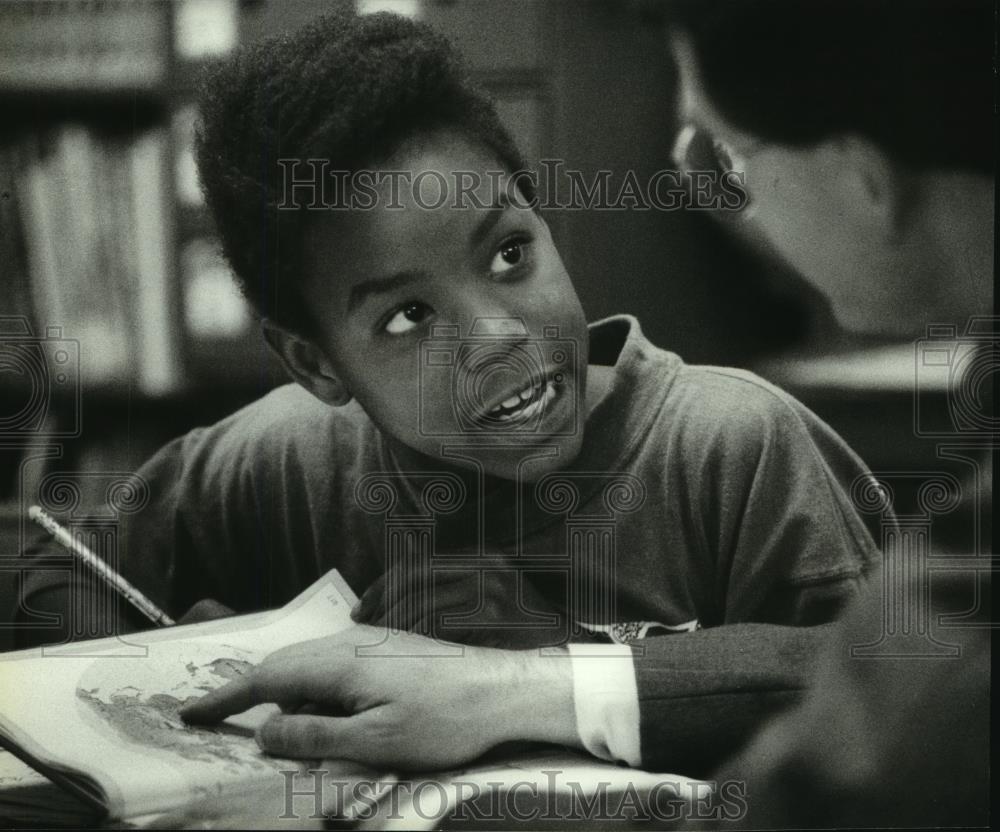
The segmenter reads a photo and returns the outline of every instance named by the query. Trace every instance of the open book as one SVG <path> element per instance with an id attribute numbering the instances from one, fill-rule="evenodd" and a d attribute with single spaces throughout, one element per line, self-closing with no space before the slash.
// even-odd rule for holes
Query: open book
<path id="1" fill-rule="evenodd" d="M 39 776 L 0 751 L 0 762 L 8 771 L 0 785 L 0 819 L 54 823 L 100 817 L 126 818 L 171 810 L 205 798 L 252 792 L 255 787 L 284 781 L 281 771 L 305 771 L 307 763 L 268 756 L 259 750 L 253 732 L 276 708 L 265 704 L 209 728 L 187 726 L 177 714 L 183 704 L 241 674 L 275 650 L 305 639 L 323 637 L 353 626 L 349 612 L 357 598 L 334 569 L 287 605 L 277 610 L 85 642 L 0 654 L 0 743 L 45 777 Z"/>
<path id="2" fill-rule="evenodd" d="M 607 820 L 635 790 L 687 800 L 698 799 L 703 783 L 684 777 L 635 771 L 554 746 L 500 748 L 461 770 L 400 778 L 344 761 L 306 761 L 275 758 L 259 751 L 253 732 L 277 707 L 263 704 L 210 728 L 187 726 L 177 714 L 183 704 L 243 673 L 273 651 L 302 640 L 327 636 L 353 626 L 349 612 L 357 598 L 335 569 L 279 610 L 86 642 L 0 654 L 0 742 L 17 756 L 0 751 L 0 821 L 75 826 L 107 819 L 129 819 L 133 825 L 172 828 L 206 821 L 231 828 L 323 828 L 323 817 L 353 819 L 360 829 L 432 829 L 465 804 L 479 816 L 499 785 L 508 790 L 504 799 L 523 816 L 526 804 L 538 819 L 582 820 L 578 806 L 598 807 Z M 316 787 L 326 784 L 326 795 L 316 803 Z"/>

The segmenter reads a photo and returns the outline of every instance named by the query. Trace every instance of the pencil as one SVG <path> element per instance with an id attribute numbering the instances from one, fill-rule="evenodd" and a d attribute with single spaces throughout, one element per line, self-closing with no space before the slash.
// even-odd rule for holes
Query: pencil
<path id="1" fill-rule="evenodd" d="M 170 626 L 176 623 L 171 617 L 105 562 L 38 506 L 31 506 L 28 512 L 29 518 L 47 531 L 56 541 L 87 566 L 105 583 L 129 602 L 154 624 L 161 626 Z"/>

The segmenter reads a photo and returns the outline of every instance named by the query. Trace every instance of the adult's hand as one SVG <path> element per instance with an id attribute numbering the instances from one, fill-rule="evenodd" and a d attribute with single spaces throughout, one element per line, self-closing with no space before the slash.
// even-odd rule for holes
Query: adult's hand
<path id="1" fill-rule="evenodd" d="M 475 758 L 499 743 L 521 739 L 580 746 L 576 731 L 571 665 L 566 653 L 546 657 L 535 651 L 512 651 L 448 645 L 421 636 L 360 625 L 336 635 L 301 643 L 276 652 L 247 674 L 181 710 L 181 716 L 190 723 L 210 724 L 264 702 L 278 703 L 285 713 L 275 715 L 259 729 L 257 740 L 262 749 L 281 757 L 347 759 L 382 768 L 427 769 L 450 767 Z"/>
<path id="2" fill-rule="evenodd" d="M 413 632 L 438 639 L 472 645 L 518 649 L 557 645 L 565 642 L 567 631 L 564 613 L 557 610 L 528 579 L 514 568 L 496 569 L 437 569 L 432 572 L 407 567 L 390 569 L 369 586 L 351 613 L 355 622 Z"/>

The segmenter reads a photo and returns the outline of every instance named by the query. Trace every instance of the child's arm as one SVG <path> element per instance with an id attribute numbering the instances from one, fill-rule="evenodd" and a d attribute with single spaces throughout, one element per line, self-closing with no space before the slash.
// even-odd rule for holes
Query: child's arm
<path id="1" fill-rule="evenodd" d="M 88 522 L 110 532 L 95 546 L 97 553 L 160 607 L 185 624 L 230 613 L 231 600 L 216 577 L 224 568 L 222 564 L 234 547 L 224 539 L 228 533 L 222 521 L 202 521 L 200 517 L 214 517 L 213 502 L 222 499 L 220 487 L 211 500 L 204 497 L 203 431 L 195 431 L 166 445 L 130 478 L 135 502 L 118 507 L 93 507 Z M 16 636 L 19 647 L 122 634 L 150 627 L 150 623 L 129 604 L 111 594 L 88 570 L 73 563 L 66 552 L 45 536 L 26 549 L 26 579 L 13 619 L 18 625 Z M 193 541 L 190 520 L 196 516 L 201 540 Z"/>

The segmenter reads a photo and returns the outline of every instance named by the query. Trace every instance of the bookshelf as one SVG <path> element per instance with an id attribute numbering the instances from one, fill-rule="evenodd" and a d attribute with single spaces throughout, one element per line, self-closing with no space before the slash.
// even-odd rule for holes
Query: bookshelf
<path id="1" fill-rule="evenodd" d="M 17 0 L 0 5 L 0 101 L 14 116 L 0 132 L 0 180 L 5 197 L 0 223 L 5 241 L 2 251 L 14 278 L 2 315 L 19 320 L 42 341 L 49 328 L 79 345 L 78 383 L 86 396 L 132 403 L 138 398 L 185 397 L 199 402 L 207 391 L 240 399 L 281 383 L 286 376 L 265 348 L 252 315 L 231 281 L 199 190 L 193 154 L 196 84 L 204 65 L 242 42 L 293 29 L 338 4 L 376 11 L 387 4 L 329 0 L 298 0 L 292 3 L 257 0 Z M 534 0 L 511 0 L 504 9 L 509 26 L 491 28 L 487 38 L 483 4 L 427 1 L 409 3 L 420 17 L 461 45 L 478 80 L 496 95 L 501 112 L 534 160 L 541 156 L 548 137 L 544 56 L 545 5 Z M 0 376 L 0 388 L 19 393 L 24 381 Z"/>
<path id="2" fill-rule="evenodd" d="M 0 3 L 0 103 L 7 116 L 0 128 L 0 450 L 0 557 L 16 557 L 22 544 L 21 516 L 45 473 L 62 470 L 78 477 L 85 493 L 94 472 L 135 470 L 160 444 L 196 425 L 213 422 L 284 381 L 284 373 L 267 353 L 254 320 L 217 251 L 212 224 L 201 199 L 192 153 L 195 81 L 206 62 L 235 45 L 241 9 L 255 4 L 237 0 L 16 0 Z M 5 577 L 17 562 L 0 564 Z M 83 494 L 84 504 L 94 504 L 96 495 Z"/>
<path id="3" fill-rule="evenodd" d="M 282 373 L 257 345 L 256 324 L 216 251 L 211 221 L 201 201 L 193 159 L 193 81 L 204 62 L 234 46 L 241 2 L 234 0 L 18 0 L 0 5 L 0 101 L 12 116 L 0 130 L 0 245 L 7 278 L 3 301 L 4 327 L 36 339 L 2 347 L 6 362 L 16 366 L 33 346 L 35 361 L 48 362 L 50 341 L 69 343 L 75 361 L 68 377 L 89 415 L 91 402 L 107 417 L 117 401 L 124 410 L 146 401 L 201 401 L 210 389 L 216 398 L 248 399 L 283 380 Z M 35 377 L 14 367 L 0 376 L 0 389 L 20 402 L 34 395 Z M 55 388 L 43 395 L 56 419 L 71 419 L 79 401 Z M 23 410 L 16 402 L 9 418 Z"/>

